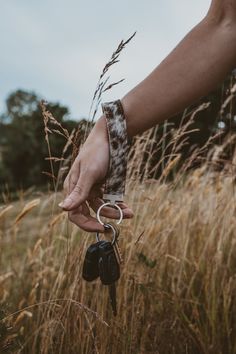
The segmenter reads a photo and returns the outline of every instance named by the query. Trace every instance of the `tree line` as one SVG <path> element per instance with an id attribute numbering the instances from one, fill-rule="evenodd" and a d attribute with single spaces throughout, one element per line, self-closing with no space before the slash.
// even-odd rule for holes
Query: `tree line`
<path id="1" fill-rule="evenodd" d="M 34 186 L 42 189 L 52 182 L 46 173 L 50 171 L 50 162 L 47 158 L 48 152 L 44 131 L 45 127 L 40 106 L 40 98 L 36 93 L 18 90 L 9 95 L 6 100 L 6 109 L 0 116 L 0 191 L 9 190 L 25 189 Z M 159 159 L 164 160 L 152 176 L 150 165 L 150 177 L 157 178 L 165 167 L 165 157 L 162 156 L 163 151 L 158 144 L 165 135 L 165 155 L 171 152 L 171 146 L 172 133 L 187 121 L 192 112 L 196 112 L 188 128 L 191 132 L 184 136 L 185 142 L 180 150 L 182 162 L 191 154 L 194 149 L 203 147 L 212 135 L 221 132 L 218 138 L 214 139 L 214 144 L 221 144 L 226 136 L 236 131 L 236 115 L 235 94 L 233 88 L 236 83 L 236 74 L 234 70 L 213 92 L 179 114 L 153 129 L 152 141 L 156 142 L 147 146 L 146 154 L 152 153 L 152 165 L 156 164 Z M 59 103 L 48 103 L 47 108 L 57 120 L 70 133 L 75 129 L 85 125 L 87 119 L 79 120 L 69 118 L 69 109 Z M 50 134 L 51 155 L 60 159 L 66 141 L 62 135 Z M 205 109 L 197 110 L 204 103 L 206 103 Z M 71 153 L 71 147 L 67 152 L 68 157 Z M 57 173 L 58 164 L 54 164 Z M 144 152 L 144 164 L 146 159 Z"/>
<path id="2" fill-rule="evenodd" d="M 6 111 L 1 115 L 0 120 L 0 188 L 2 193 L 5 190 L 10 190 L 25 189 L 35 185 L 40 188 L 44 188 L 51 181 L 46 172 L 50 172 L 50 161 L 46 159 L 49 155 L 48 148 L 45 139 L 45 127 L 42 115 L 42 110 L 40 104 L 41 98 L 34 93 L 21 90 L 17 90 L 9 95 L 6 101 Z M 67 107 L 63 106 L 59 103 L 48 103 L 47 108 L 66 129 L 70 132 L 74 129 L 78 128 L 79 122 L 69 118 L 69 112 Z M 50 134 L 50 141 L 51 155 L 60 158 L 61 154 L 66 142 L 62 135 Z M 68 150 L 69 155 L 72 150 Z M 57 166 L 55 163 L 55 168 L 57 171 Z"/>

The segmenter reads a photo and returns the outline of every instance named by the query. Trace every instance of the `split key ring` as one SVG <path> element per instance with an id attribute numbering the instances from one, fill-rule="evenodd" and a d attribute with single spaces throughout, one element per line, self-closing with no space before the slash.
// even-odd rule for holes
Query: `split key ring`
<path id="1" fill-rule="evenodd" d="M 107 230 L 111 229 L 113 233 L 113 236 L 111 244 L 113 245 L 117 242 L 119 235 L 119 230 L 111 224 L 109 223 L 108 223 L 104 224 L 105 231 L 106 230 Z M 98 231 L 96 234 L 96 239 L 98 243 L 100 240 L 100 236 Z"/>
<path id="2" fill-rule="evenodd" d="M 120 224 L 123 219 L 123 212 L 121 208 L 117 204 L 109 202 L 105 202 L 107 203 L 102 204 L 97 211 L 97 220 L 98 220 L 100 224 L 104 226 L 105 224 L 101 219 L 100 214 L 101 210 L 106 206 L 113 206 L 119 211 L 120 215 L 119 220 L 118 219 L 117 224 Z"/>

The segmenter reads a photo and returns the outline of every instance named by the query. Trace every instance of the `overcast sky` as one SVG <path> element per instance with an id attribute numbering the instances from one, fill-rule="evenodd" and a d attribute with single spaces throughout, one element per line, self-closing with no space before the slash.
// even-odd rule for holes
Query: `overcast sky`
<path id="1" fill-rule="evenodd" d="M 88 114 L 92 96 L 96 87 L 97 81 L 102 69 L 121 40 L 126 39 L 136 30 L 136 36 L 121 55 L 121 60 L 111 71 L 111 81 L 117 81 L 125 77 L 125 81 L 104 96 L 103 101 L 120 98 L 153 70 L 178 43 L 188 31 L 204 17 L 210 5 L 210 0 L 108 0 L 40 0 L 0 0 L 1 7 L 0 22 L 0 46 L 1 50 L 0 61 L 0 112 L 4 111 L 4 101 L 9 93 L 19 88 L 35 92 L 49 101 L 57 101 L 69 107 L 72 118 L 88 117 Z"/>

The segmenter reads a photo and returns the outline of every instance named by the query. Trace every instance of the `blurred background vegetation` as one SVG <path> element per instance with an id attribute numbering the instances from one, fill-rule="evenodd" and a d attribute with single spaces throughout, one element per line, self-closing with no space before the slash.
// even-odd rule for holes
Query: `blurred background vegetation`
<path id="1" fill-rule="evenodd" d="M 34 93 L 18 90 L 9 95 L 6 101 L 6 111 L 0 116 L 0 186 L 1 192 L 7 191 L 12 192 L 21 189 L 25 189 L 34 186 L 41 189 L 45 189 L 50 184 L 50 180 L 46 173 L 50 171 L 50 163 L 47 159 L 48 155 L 48 150 L 44 133 L 44 124 L 40 102 L 40 97 Z M 68 108 L 58 103 L 48 103 L 47 107 L 50 111 L 57 119 L 69 132 L 78 127 L 81 122 L 68 118 Z M 50 134 L 50 138 L 51 152 L 52 156 L 61 158 L 63 148 L 66 142 L 64 137 L 61 135 Z M 55 164 L 56 172 L 60 164 Z"/>
<path id="2" fill-rule="evenodd" d="M 33 186 L 41 190 L 49 189 L 53 181 L 46 173 L 50 173 L 50 163 L 48 159 L 48 150 L 44 133 L 44 123 L 40 103 L 41 98 L 36 93 L 18 90 L 9 95 L 6 100 L 5 111 L 0 114 L 0 187 L 1 199 L 6 194 L 14 196 L 15 191 L 29 188 Z M 171 153 L 173 141 L 173 132 L 188 121 L 190 115 L 195 111 L 193 119 L 188 129 L 188 133 L 183 136 L 179 151 L 181 157 L 178 166 L 197 149 L 201 149 L 208 142 L 210 137 L 217 136 L 211 140 L 211 144 L 221 144 L 227 136 L 236 130 L 236 123 L 235 96 L 233 88 L 236 82 L 236 71 L 234 70 L 214 92 L 203 98 L 194 105 L 154 129 L 146 155 L 151 153 L 152 159 L 150 166 L 150 178 L 157 178 L 162 173 L 168 158 L 168 152 Z M 86 119 L 79 120 L 69 117 L 69 109 L 59 103 L 48 103 L 47 108 L 52 114 L 69 132 L 82 126 L 86 123 Z M 66 140 L 62 135 L 50 134 L 51 155 L 60 159 Z M 197 160 L 189 167 L 194 168 L 206 160 L 207 149 L 203 149 Z M 227 160 L 231 158 L 234 151 L 234 143 L 232 142 L 228 150 Z M 55 176 L 59 167 L 59 162 L 54 162 Z M 152 173 L 152 167 L 157 165 L 157 161 L 161 161 L 158 168 Z M 209 103 L 202 109 L 197 109 L 202 103 Z M 232 94 L 228 104 L 223 103 Z M 67 155 L 72 152 L 69 148 Z"/>

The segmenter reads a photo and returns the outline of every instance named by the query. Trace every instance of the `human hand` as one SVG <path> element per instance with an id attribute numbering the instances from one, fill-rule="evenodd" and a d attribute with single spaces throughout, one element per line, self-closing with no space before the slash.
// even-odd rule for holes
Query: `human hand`
<path id="1" fill-rule="evenodd" d="M 64 186 L 67 196 L 65 200 L 59 204 L 60 207 L 69 212 L 68 215 L 70 220 L 82 229 L 89 232 L 96 232 L 94 231 L 104 232 L 104 228 L 90 213 L 90 207 L 96 212 L 100 206 L 105 202 L 102 199 L 104 184 L 109 165 L 109 148 L 107 130 L 105 118 L 103 115 L 97 122 L 94 127 L 74 162 L 64 182 Z M 101 216 L 107 217 L 113 219 L 119 219 L 119 212 L 114 208 L 107 206 L 102 209 Z M 129 218 L 133 217 L 133 211 L 124 203 L 118 203 L 123 212 L 123 218 Z"/>

